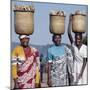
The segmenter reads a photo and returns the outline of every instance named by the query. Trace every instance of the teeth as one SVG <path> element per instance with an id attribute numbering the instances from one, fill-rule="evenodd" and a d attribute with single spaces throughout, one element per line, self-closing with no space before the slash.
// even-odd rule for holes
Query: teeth
<path id="1" fill-rule="evenodd" d="M 19 6 L 15 5 L 14 10 L 18 10 L 29 11 L 34 11 L 35 10 L 34 7 L 30 6 Z"/>

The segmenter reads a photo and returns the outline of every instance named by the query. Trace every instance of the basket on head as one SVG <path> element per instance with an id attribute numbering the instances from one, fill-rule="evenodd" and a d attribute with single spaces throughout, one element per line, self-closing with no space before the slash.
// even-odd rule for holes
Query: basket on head
<path id="1" fill-rule="evenodd" d="M 56 11 L 58 12 L 54 11 L 51 13 L 50 14 L 50 32 L 54 34 L 64 34 L 65 30 L 65 16 L 63 11 Z"/>
<path id="2" fill-rule="evenodd" d="M 15 11 L 14 9 L 15 17 L 15 31 L 17 34 L 24 35 L 22 34 L 27 35 L 31 35 L 34 31 L 34 8 L 33 8 L 30 6 L 16 6 Z"/>
<path id="3" fill-rule="evenodd" d="M 81 13 L 80 11 L 76 11 L 76 13 L 72 15 L 72 30 L 74 33 L 81 32 L 79 33 L 84 33 L 86 29 L 86 15 Z"/>

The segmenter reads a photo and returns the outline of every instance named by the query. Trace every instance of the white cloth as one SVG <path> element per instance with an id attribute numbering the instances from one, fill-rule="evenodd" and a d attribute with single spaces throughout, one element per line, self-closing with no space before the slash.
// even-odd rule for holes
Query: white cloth
<path id="1" fill-rule="evenodd" d="M 76 83 L 77 79 L 77 78 L 80 73 L 83 63 L 83 58 L 87 58 L 87 46 L 83 44 L 82 45 L 80 49 L 78 49 L 73 43 L 72 47 L 73 45 L 75 58 L 74 61 L 75 59 L 74 64 L 74 80 Z M 80 78 L 77 84 L 79 85 L 86 84 L 87 84 L 87 63 L 85 68 L 81 79 Z"/>
<path id="2" fill-rule="evenodd" d="M 29 38 L 29 36 L 27 35 L 20 35 L 19 38 L 21 39 L 25 38 Z"/>

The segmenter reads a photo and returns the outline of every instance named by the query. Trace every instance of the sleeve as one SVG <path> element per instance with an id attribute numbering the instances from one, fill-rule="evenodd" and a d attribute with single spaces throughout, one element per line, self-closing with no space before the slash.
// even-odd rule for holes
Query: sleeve
<path id="1" fill-rule="evenodd" d="M 84 49 L 83 53 L 83 57 L 86 58 L 87 58 L 87 46 L 84 46 L 86 47 L 82 49 Z"/>
<path id="2" fill-rule="evenodd" d="M 17 59 L 16 48 L 12 51 L 12 62 L 11 60 L 12 68 L 12 72 L 11 70 L 12 74 L 13 79 L 16 79 L 18 77 L 17 72 Z"/>
<path id="3" fill-rule="evenodd" d="M 73 57 L 71 49 L 70 49 L 67 47 L 65 47 L 65 49 L 67 57 L 67 62 L 69 73 L 73 73 L 74 71 L 73 65 L 74 67 Z"/>
<path id="4" fill-rule="evenodd" d="M 52 56 L 51 51 L 52 50 L 48 49 L 48 56 L 47 54 L 48 61 L 52 61 Z"/>

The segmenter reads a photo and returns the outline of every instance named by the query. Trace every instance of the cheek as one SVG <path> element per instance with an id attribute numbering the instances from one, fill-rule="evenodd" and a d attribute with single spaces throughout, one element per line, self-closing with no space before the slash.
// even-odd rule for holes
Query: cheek
<path id="1" fill-rule="evenodd" d="M 29 42 L 29 39 L 25 39 L 24 42 Z"/>
<path id="2" fill-rule="evenodd" d="M 29 39 L 26 39 L 26 42 L 29 42 Z"/>
<path id="3" fill-rule="evenodd" d="M 25 41 L 21 40 L 19 41 L 22 43 Z"/>
<path id="4" fill-rule="evenodd" d="M 62 41 L 60 40 L 62 39 L 57 39 L 58 42 Z"/>
<path id="5" fill-rule="evenodd" d="M 29 43 L 29 40 L 26 42 Z"/>
<path id="6" fill-rule="evenodd" d="M 77 43 L 80 43 L 82 41 L 78 40 L 77 39 Z"/>
<path id="7" fill-rule="evenodd" d="M 57 39 L 54 39 L 55 42 Z"/>

